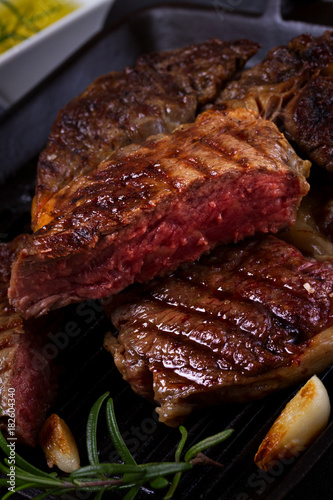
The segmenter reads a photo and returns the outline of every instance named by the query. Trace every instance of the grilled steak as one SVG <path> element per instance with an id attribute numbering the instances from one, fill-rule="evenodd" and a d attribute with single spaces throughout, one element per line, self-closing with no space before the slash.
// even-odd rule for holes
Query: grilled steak
<path id="1" fill-rule="evenodd" d="M 292 101 L 288 104 L 285 114 L 285 127 L 290 136 L 297 144 L 301 149 L 307 153 L 311 160 L 320 165 L 325 167 L 328 171 L 333 172 L 333 76 L 317 76 L 310 81 L 300 93 L 296 95 Z"/>
<path id="2" fill-rule="evenodd" d="M 333 265 L 304 258 L 296 248 L 270 235 L 248 239 L 236 245 L 216 248 L 209 256 L 202 257 L 199 263 L 185 265 L 168 278 L 154 280 L 146 285 L 136 285 L 111 298 L 104 308 L 119 332 L 118 338 L 110 333 L 105 337 L 105 346 L 113 355 L 116 366 L 138 394 L 157 402 L 160 420 L 171 426 L 177 425 L 196 407 L 219 404 L 223 402 L 245 402 L 265 396 L 271 392 L 293 384 L 319 372 L 333 362 Z"/>
<path id="3" fill-rule="evenodd" d="M 221 92 L 216 101 L 230 107 L 237 107 L 242 106 L 248 109 L 255 109 L 264 117 L 272 120 L 279 126 L 280 130 L 286 133 L 288 139 L 292 139 L 313 161 L 329 170 L 333 169 L 333 149 L 332 126 L 333 109 L 332 102 L 332 78 L 318 76 L 332 74 L 333 54 L 333 32 L 326 31 L 323 36 L 316 38 L 310 35 L 301 35 L 290 41 L 288 45 L 275 48 L 270 51 L 264 60 L 252 68 L 241 73 L 241 77 L 228 83 Z"/>
<path id="4" fill-rule="evenodd" d="M 229 111 L 209 110 L 199 115 L 195 123 L 182 126 L 172 134 L 153 137 L 140 146 L 130 146 L 127 152 L 101 164 L 99 168 L 86 177 L 82 176 L 69 186 L 66 195 L 74 208 L 35 233 L 13 264 L 9 296 L 13 305 L 27 317 L 43 314 L 50 309 L 86 299 L 104 297 L 117 292 L 135 281 L 144 282 L 157 275 L 169 273 L 181 263 L 195 260 L 218 242 L 237 241 L 258 231 L 274 232 L 294 222 L 296 209 L 309 188 L 305 179 L 310 163 L 300 159 L 272 122 L 257 118 L 254 112 L 239 109 Z"/>
<path id="5" fill-rule="evenodd" d="M 56 382 L 55 372 L 52 368 L 50 359 L 46 357 L 43 349 L 45 344 L 46 325 L 44 320 L 31 320 L 24 322 L 19 315 L 8 303 L 7 292 L 10 276 L 10 269 L 12 261 L 19 247 L 24 243 L 25 237 L 19 237 L 11 243 L 0 243 L 0 382 L 0 406 L 2 410 L 0 418 L 0 426 L 5 432 L 9 431 L 19 442 L 29 445 L 35 445 L 37 436 L 46 414 L 55 396 Z"/>
<path id="6" fill-rule="evenodd" d="M 198 106 L 212 101 L 224 81 L 230 78 L 258 50 L 259 44 L 245 40 L 230 42 L 223 42 L 215 39 L 204 43 L 169 52 L 148 54 L 139 58 L 134 68 L 127 68 L 121 72 L 113 72 L 97 79 L 79 96 L 61 110 L 52 128 L 46 148 L 40 155 L 36 185 L 36 193 L 33 204 L 32 215 L 32 225 L 34 230 L 40 228 L 63 210 L 57 206 L 57 199 L 53 200 L 49 206 L 43 208 L 48 199 L 74 178 L 95 168 L 102 160 L 110 158 L 115 150 L 130 143 L 139 142 L 151 135 L 162 132 L 170 132 L 180 124 L 194 121 Z"/>

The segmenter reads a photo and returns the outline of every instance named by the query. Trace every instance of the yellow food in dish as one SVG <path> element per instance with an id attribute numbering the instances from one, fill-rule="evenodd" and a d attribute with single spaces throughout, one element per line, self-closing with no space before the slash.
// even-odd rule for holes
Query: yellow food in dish
<path id="1" fill-rule="evenodd" d="M 68 0 L 0 0 L 0 54 L 32 36 L 48 26 L 72 12 L 80 6 L 79 2 L 75 2 Z"/>

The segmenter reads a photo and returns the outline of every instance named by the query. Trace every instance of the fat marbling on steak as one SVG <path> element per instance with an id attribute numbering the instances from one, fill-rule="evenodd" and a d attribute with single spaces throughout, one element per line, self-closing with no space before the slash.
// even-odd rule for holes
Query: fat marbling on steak
<path id="1" fill-rule="evenodd" d="M 98 78 L 81 94 L 65 106 L 59 113 L 50 133 L 47 144 L 39 158 L 35 194 L 32 211 L 32 230 L 37 230 L 63 211 L 63 199 L 61 195 L 53 196 L 77 176 L 87 173 L 98 166 L 101 161 L 110 158 L 116 150 L 131 143 L 138 143 L 151 135 L 163 132 L 171 132 L 182 123 L 193 122 L 199 107 L 213 100 L 224 82 L 232 77 L 259 48 L 259 44 L 246 40 L 239 40 L 228 42 L 213 39 L 206 42 L 171 51 L 147 54 L 139 57 L 134 67 L 118 72 L 112 72 Z M 44 206 L 50 198 L 50 202 Z"/>
<path id="2" fill-rule="evenodd" d="M 159 404 L 157 410 L 160 420 L 171 426 L 177 426 L 194 408 L 226 402 L 245 402 L 262 397 L 274 391 L 301 381 L 322 370 L 333 362 L 333 264 L 307 259 L 296 248 L 271 235 L 248 239 L 235 245 L 219 247 L 196 263 L 184 265 L 170 277 L 154 280 L 146 285 L 135 285 L 109 299 L 105 309 L 119 333 L 118 337 L 109 332 L 105 339 L 105 347 L 112 353 L 116 365 L 123 376 L 137 393 Z"/>
<path id="3" fill-rule="evenodd" d="M 55 397 L 56 387 L 56 373 L 50 357 L 46 356 L 44 350 L 47 340 L 47 328 L 51 327 L 46 318 L 34 319 L 25 322 L 8 302 L 7 291 L 9 283 L 11 264 L 18 250 L 24 243 L 26 236 L 20 236 L 11 243 L 0 243 L 0 406 L 1 410 L 0 419 L 0 427 L 7 435 L 8 427 L 14 437 L 21 443 L 32 446 L 36 445 L 38 432 Z"/>
<path id="4" fill-rule="evenodd" d="M 216 103 L 222 103 L 230 107 L 243 107 L 257 110 L 261 116 L 274 121 L 289 140 L 293 140 L 301 150 L 305 152 L 311 160 L 329 171 L 333 171 L 333 143 L 332 122 L 333 116 L 332 85 L 333 65 L 333 32 L 327 31 L 321 36 L 317 37 L 307 34 L 294 38 L 285 46 L 276 47 L 269 51 L 264 60 L 251 68 L 242 72 L 239 77 L 229 82 L 225 85 L 216 99 Z"/>
<path id="5" fill-rule="evenodd" d="M 169 273 L 182 263 L 193 261 L 219 242 L 237 241 L 256 232 L 274 232 L 293 223 L 300 200 L 308 191 L 307 175 L 311 164 L 299 158 L 288 142 L 272 122 L 258 118 L 255 112 L 239 109 L 227 111 L 212 109 L 199 115 L 195 123 L 180 126 L 174 133 L 152 137 L 139 146 L 129 146 L 127 150 L 103 163 L 89 175 L 79 177 L 68 186 L 65 195 L 73 207 L 34 234 L 13 264 L 9 295 L 12 305 L 26 317 L 36 316 L 69 303 L 108 296 L 121 290 L 135 281 L 145 282 L 157 275 Z"/>

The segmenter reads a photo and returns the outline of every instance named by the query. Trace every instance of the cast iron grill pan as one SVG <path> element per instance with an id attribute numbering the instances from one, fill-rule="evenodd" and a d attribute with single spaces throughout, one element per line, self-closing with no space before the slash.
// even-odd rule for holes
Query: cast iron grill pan
<path id="1" fill-rule="evenodd" d="M 0 239 L 5 242 L 30 229 L 30 211 L 38 154 L 44 145 L 51 125 L 61 107 L 80 92 L 97 76 L 132 64 L 138 55 L 146 51 L 171 49 L 215 37 L 228 40 L 245 37 L 261 42 L 262 48 L 250 64 L 256 63 L 274 46 L 286 43 L 293 37 L 308 31 L 316 36 L 323 33 L 328 23 L 327 13 L 318 25 L 291 19 L 294 9 L 287 9 L 289 20 L 282 19 L 280 2 L 272 0 L 267 3 L 263 13 L 258 13 L 253 5 L 247 12 L 226 9 L 223 2 L 215 2 L 212 7 L 185 4 L 151 6 L 110 24 L 33 91 L 0 118 Z M 188 446 L 209 435 L 229 427 L 235 428 L 233 437 L 208 453 L 210 457 L 224 464 L 223 470 L 204 466 L 184 475 L 174 498 L 178 500 L 196 499 L 223 500 L 294 500 L 304 498 L 319 499 L 331 497 L 333 482 L 330 468 L 333 458 L 333 428 L 331 422 L 325 432 L 303 455 L 292 463 L 279 466 L 269 473 L 260 472 L 253 463 L 254 454 L 267 431 L 286 403 L 300 387 L 293 387 L 259 401 L 245 405 L 224 405 L 195 412 L 184 423 L 189 432 Z M 153 407 L 133 392 L 114 366 L 112 358 L 102 347 L 104 334 L 113 327 L 102 313 L 99 301 L 66 307 L 64 321 L 74 321 L 80 333 L 72 337 L 60 334 L 53 348 L 58 364 L 64 368 L 60 380 L 59 396 L 52 410 L 65 419 L 73 431 L 78 443 L 83 464 L 87 463 L 85 452 L 85 430 L 88 413 L 95 400 L 107 390 L 114 399 L 116 413 L 123 437 L 139 463 L 153 461 L 173 460 L 174 452 L 180 436 L 179 431 L 158 423 Z M 100 459 L 115 461 L 117 457 L 109 441 L 103 418 L 100 419 L 99 432 Z M 45 460 L 40 450 L 22 450 L 21 454 L 44 469 Z M 333 396 L 333 373 L 331 368 L 320 375 L 329 393 Z M 140 500 L 164 498 L 148 489 L 142 489 L 138 496 Z M 13 495 L 17 500 L 36 497 L 37 491 Z M 77 494 L 79 499 L 89 498 L 88 494 Z M 122 498 L 117 493 L 112 493 L 112 498 Z"/>

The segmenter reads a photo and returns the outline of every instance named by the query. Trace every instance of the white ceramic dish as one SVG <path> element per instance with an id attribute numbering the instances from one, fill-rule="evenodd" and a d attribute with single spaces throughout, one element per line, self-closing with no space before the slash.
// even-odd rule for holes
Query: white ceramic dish
<path id="1" fill-rule="evenodd" d="M 5 109 L 23 96 L 93 35 L 99 31 L 103 24 L 106 15 L 114 0 L 78 0 L 80 7 L 69 14 L 0 55 L 0 106 Z"/>

